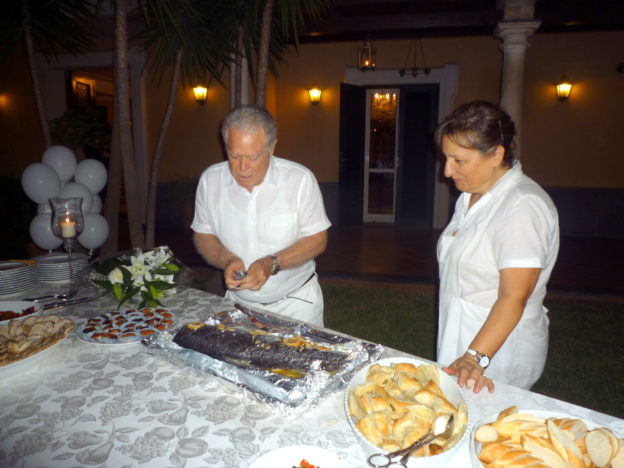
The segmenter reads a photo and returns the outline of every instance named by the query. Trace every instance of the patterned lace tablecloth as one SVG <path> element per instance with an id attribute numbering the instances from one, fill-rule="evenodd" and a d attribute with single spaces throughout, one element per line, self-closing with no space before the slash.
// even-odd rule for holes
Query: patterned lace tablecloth
<path id="1" fill-rule="evenodd" d="M 142 345 L 98 345 L 84 342 L 73 333 L 57 346 L 38 364 L 18 375 L 3 377 L 0 367 L 0 467 L 59 467 L 94 466 L 115 468 L 135 466 L 154 467 L 244 467 L 263 454 L 280 447 L 303 444 L 321 447 L 342 457 L 348 466 L 365 466 L 364 456 L 346 418 L 343 405 L 344 390 L 334 392 L 296 419 L 285 417 L 268 404 L 259 400 L 250 392 L 212 375 L 194 371 L 188 367 L 176 367 L 160 356 L 148 353 Z M 466 392 L 466 397 L 471 413 L 471 424 L 512 404 L 527 408 L 564 412 L 608 426 L 624 437 L 624 420 L 505 385 L 498 385 L 494 394 Z M 231 305 L 219 297 L 194 289 L 184 289 L 167 299 L 166 305 L 181 322 L 205 319 Z M 79 319 L 91 317 L 115 309 L 112 300 L 105 299 L 56 310 L 57 314 Z M 470 467 L 467 442 L 458 451 L 450 466 Z M 386 349 L 382 357 L 410 356 L 395 350 Z"/>

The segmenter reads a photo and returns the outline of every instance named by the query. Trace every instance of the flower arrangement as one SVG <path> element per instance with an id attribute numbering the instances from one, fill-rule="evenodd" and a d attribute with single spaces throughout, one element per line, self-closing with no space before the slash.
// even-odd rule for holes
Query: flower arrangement
<path id="1" fill-rule="evenodd" d="M 134 249 L 130 255 L 126 254 L 110 259 L 105 260 L 95 267 L 90 279 L 96 284 L 113 293 L 118 302 L 118 308 L 139 293 L 141 300 L 139 307 L 154 307 L 163 305 L 158 300 L 163 298 L 167 292 L 171 293 L 176 286 L 174 275 L 182 270 L 179 263 L 167 246 L 163 246 L 144 252 L 139 248 Z"/>

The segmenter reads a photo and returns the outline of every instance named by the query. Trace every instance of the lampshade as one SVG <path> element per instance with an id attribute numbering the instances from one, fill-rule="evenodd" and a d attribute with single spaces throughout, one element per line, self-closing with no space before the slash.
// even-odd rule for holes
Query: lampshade
<path id="1" fill-rule="evenodd" d="M 193 91 L 195 98 L 198 103 L 203 104 L 206 102 L 207 96 L 207 88 L 203 86 L 199 85 L 195 87 L 194 86 Z"/>
<path id="2" fill-rule="evenodd" d="M 308 90 L 311 103 L 315 105 L 319 103 L 321 99 L 322 91 L 319 87 L 315 86 Z"/>
<path id="3" fill-rule="evenodd" d="M 363 71 L 375 70 L 376 65 L 375 60 L 376 50 L 372 46 L 370 39 L 365 42 L 363 47 L 358 48 L 358 68 Z"/>
<path id="4" fill-rule="evenodd" d="M 556 90 L 557 96 L 559 100 L 564 101 L 569 97 L 572 87 L 573 86 L 569 79 L 564 75 L 556 86 Z"/>

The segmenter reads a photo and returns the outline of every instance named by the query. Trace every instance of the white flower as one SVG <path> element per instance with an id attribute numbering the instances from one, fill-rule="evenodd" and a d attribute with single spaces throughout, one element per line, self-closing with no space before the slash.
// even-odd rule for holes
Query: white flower
<path id="1" fill-rule="evenodd" d="M 147 267 L 144 262 L 144 256 L 140 255 L 136 257 L 134 256 L 131 257 L 131 266 L 128 268 L 132 276 L 132 282 L 135 283 L 138 281 L 143 282 L 143 278 L 145 273 L 149 271 Z"/>
<path id="2" fill-rule="evenodd" d="M 123 275 L 120 269 L 118 268 L 114 268 L 108 275 L 108 279 L 111 284 L 122 283 L 123 281 Z"/>

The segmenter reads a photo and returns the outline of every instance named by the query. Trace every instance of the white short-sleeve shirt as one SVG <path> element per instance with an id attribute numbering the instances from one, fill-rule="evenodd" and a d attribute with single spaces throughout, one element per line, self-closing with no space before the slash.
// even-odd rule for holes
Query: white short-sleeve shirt
<path id="1" fill-rule="evenodd" d="M 328 229 L 331 224 L 326 214 L 318 182 L 310 170 L 295 162 L 272 156 L 264 180 L 250 192 L 236 183 L 230 172 L 227 161 L 215 164 L 206 169 L 200 178 L 196 195 L 194 219 L 190 227 L 196 232 L 216 235 L 227 249 L 242 259 L 247 268 L 258 259 L 285 249 L 300 239 Z M 282 271 L 277 275 L 271 276 L 259 291 L 242 290 L 235 293 L 245 302 L 271 303 L 283 298 L 302 285 L 315 272 L 315 261 L 311 260 L 301 265 Z"/>
<path id="2" fill-rule="evenodd" d="M 522 173 L 521 163 L 517 162 L 472 208 L 468 209 L 471 194 L 463 193 L 458 200 L 453 218 L 442 235 L 458 232 L 464 237 L 472 240 L 463 239 L 464 251 L 457 266 L 460 296 L 467 300 L 482 306 L 491 307 L 497 299 L 500 279 L 499 270 L 507 268 L 540 268 L 542 271 L 528 304 L 541 304 L 546 293 L 546 285 L 556 260 L 559 246 L 559 232 L 557 211 L 551 199 L 539 185 Z"/>

